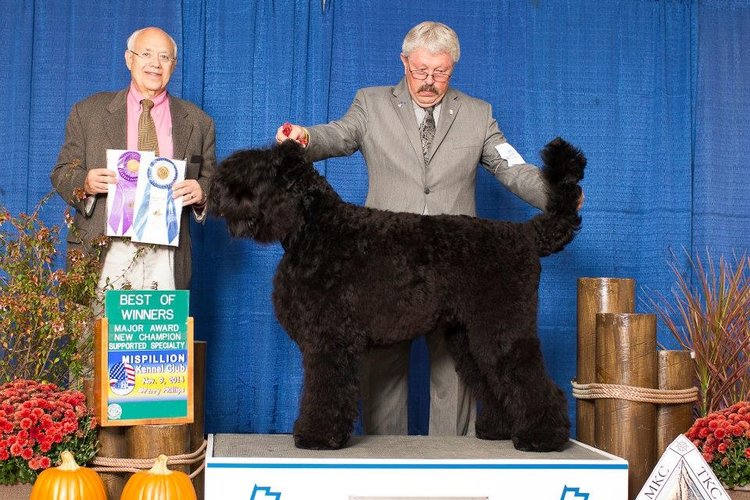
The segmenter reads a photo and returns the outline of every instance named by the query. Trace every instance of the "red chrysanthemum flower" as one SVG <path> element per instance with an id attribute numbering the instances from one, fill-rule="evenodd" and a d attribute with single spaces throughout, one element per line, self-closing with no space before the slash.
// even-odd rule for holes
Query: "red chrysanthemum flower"
<path id="1" fill-rule="evenodd" d="M 719 411 L 714 412 L 702 418 L 697 419 L 691 427 L 685 434 L 699 450 L 718 478 L 726 485 L 730 486 L 750 484 L 750 424 L 750 402 L 741 402 Z"/>
<path id="2" fill-rule="evenodd" d="M 16 381 L 0 385 L 0 410 L 3 414 L 0 418 L 0 475 L 5 482 L 22 477 L 33 480 L 40 471 L 52 465 L 50 456 L 57 457 L 62 450 L 66 449 L 73 452 L 83 462 L 88 462 L 97 452 L 96 431 L 96 422 L 91 412 L 86 408 L 84 395 L 79 391 L 60 390 L 53 384 L 41 384 L 31 381 Z"/>

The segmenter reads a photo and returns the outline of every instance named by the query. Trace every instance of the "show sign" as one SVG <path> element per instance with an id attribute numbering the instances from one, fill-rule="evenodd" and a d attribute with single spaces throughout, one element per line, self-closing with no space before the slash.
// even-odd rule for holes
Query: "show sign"
<path id="1" fill-rule="evenodd" d="M 97 321 L 95 335 L 96 345 L 95 368 L 95 399 L 98 417 L 102 426 L 118 426 L 142 424 L 172 424 L 193 422 L 193 320 L 188 316 L 189 292 L 184 290 L 112 290 L 105 293 L 105 317 Z"/>

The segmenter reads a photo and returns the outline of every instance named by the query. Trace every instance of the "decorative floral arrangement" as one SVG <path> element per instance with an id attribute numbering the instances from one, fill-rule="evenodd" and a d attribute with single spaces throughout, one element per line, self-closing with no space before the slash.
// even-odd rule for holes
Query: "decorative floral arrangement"
<path id="1" fill-rule="evenodd" d="M 716 476 L 728 487 L 743 486 L 750 483 L 750 402 L 742 401 L 728 408 L 711 413 L 704 417 L 698 418 L 685 434 L 701 452 L 705 460 L 711 467 Z"/>
<path id="2" fill-rule="evenodd" d="M 77 381 L 92 371 L 94 308 L 101 300 L 98 288 L 101 252 L 109 242 L 104 236 L 86 254 L 75 249 L 69 252 L 67 266 L 57 250 L 60 245 L 60 228 L 56 226 L 49 227 L 40 219 L 40 210 L 53 193 L 49 193 L 40 201 L 33 213 L 13 216 L 0 205 L 0 384 L 17 379 L 43 380 L 67 386 L 69 380 Z M 68 210 L 65 221 L 72 232 L 72 219 Z"/>
<path id="3" fill-rule="evenodd" d="M 670 266 L 676 278 L 676 285 L 673 289 L 671 299 L 662 295 L 656 295 L 650 301 L 659 317 L 683 349 L 690 350 L 694 356 L 695 380 L 699 390 L 697 413 L 701 417 L 746 399 L 750 391 L 750 317 L 747 313 L 750 308 L 750 255 L 745 254 L 731 259 L 719 258 L 717 262 L 707 250 L 705 259 L 687 256 L 687 269 L 683 271 L 674 255 Z"/>
<path id="4" fill-rule="evenodd" d="M 97 432 L 97 422 L 91 411 L 86 407 L 84 394 L 76 390 L 60 390 L 56 385 L 26 380 L 19 380 L 0 385 L 0 484 L 32 483 L 41 472 L 57 463 L 63 450 L 71 452 L 78 463 L 84 464 L 93 459 L 98 449 Z"/>

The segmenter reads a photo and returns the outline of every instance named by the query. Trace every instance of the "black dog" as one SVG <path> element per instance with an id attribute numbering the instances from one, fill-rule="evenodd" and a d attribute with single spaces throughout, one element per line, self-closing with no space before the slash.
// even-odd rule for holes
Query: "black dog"
<path id="1" fill-rule="evenodd" d="M 347 445 L 357 413 L 359 361 L 369 346 L 390 344 L 440 330 L 446 335 L 460 374 L 482 403 L 476 424 L 477 437 L 488 439 L 512 439 L 516 449 L 536 451 L 560 450 L 568 440 L 569 426 L 566 398 L 545 371 L 537 331 L 537 313 L 540 258 L 559 251 L 573 238 L 581 223 L 577 208 L 586 160 L 580 151 L 558 137 L 542 150 L 543 174 L 549 187 L 547 211 L 522 224 L 449 215 L 427 216 L 370 209 L 344 202 L 304 156 L 304 150 L 292 140 L 270 149 L 238 151 L 226 159 L 213 177 L 208 206 L 210 213 L 224 217 L 232 235 L 267 242 L 281 241 L 285 252 L 275 273 L 273 299 L 277 319 L 302 351 L 305 376 L 300 413 L 294 427 L 295 445 L 300 448 L 336 449 Z"/>

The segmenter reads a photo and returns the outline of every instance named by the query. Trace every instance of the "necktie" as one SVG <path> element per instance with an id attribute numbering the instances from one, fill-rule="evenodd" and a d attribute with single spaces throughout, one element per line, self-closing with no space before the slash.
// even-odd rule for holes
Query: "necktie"
<path id="1" fill-rule="evenodd" d="M 421 134 L 422 150 L 425 163 L 427 163 L 431 147 L 431 144 L 435 134 L 435 123 L 433 115 L 433 107 L 429 107 L 425 109 L 425 114 L 421 128 Z"/>
<path id="2" fill-rule="evenodd" d="M 150 112 L 154 105 L 152 101 L 147 99 L 141 100 L 142 110 L 139 118 L 138 133 L 138 150 L 143 151 L 155 151 L 158 155 L 158 142 L 155 124 Z"/>

